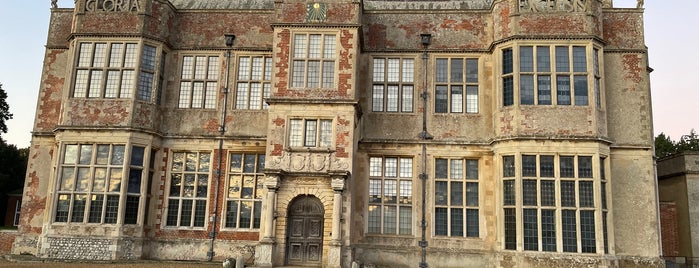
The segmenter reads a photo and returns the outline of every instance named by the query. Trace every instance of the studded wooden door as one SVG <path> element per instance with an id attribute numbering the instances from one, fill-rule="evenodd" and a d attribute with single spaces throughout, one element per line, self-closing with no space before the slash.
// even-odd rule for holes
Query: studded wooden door
<path id="1" fill-rule="evenodd" d="M 320 266 L 322 261 L 323 223 L 324 209 L 319 199 L 313 196 L 299 196 L 293 200 L 289 207 L 287 231 L 287 245 L 286 249 L 287 263 L 291 265 L 316 266 Z"/>

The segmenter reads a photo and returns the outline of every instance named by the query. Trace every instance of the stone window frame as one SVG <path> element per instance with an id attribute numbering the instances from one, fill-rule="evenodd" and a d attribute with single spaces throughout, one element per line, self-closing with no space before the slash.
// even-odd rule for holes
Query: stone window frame
<path id="1" fill-rule="evenodd" d="M 220 87 L 219 81 L 221 76 L 221 57 L 217 54 L 193 53 L 188 53 L 181 56 L 181 61 L 179 73 L 178 96 L 177 109 L 216 109 L 218 104 Z"/>
<path id="2" fill-rule="evenodd" d="M 335 32 L 295 32 L 290 35 L 290 66 L 289 89 L 335 89 L 337 85 L 335 79 L 338 72 L 338 58 L 339 48 L 338 44 L 339 38 L 339 33 Z M 313 81 L 309 82 L 309 76 L 315 73 L 309 71 L 309 62 L 318 63 L 317 82 Z M 310 48 L 311 36 L 321 36 L 316 49 Z M 328 44 L 332 39 L 332 45 Z M 303 38 L 303 43 L 300 42 Z M 308 55 L 311 53 L 315 55 Z"/>
<path id="3" fill-rule="evenodd" d="M 163 83 L 162 78 L 164 67 L 165 54 L 161 45 L 139 39 L 80 39 L 75 42 L 75 48 L 70 97 L 74 98 L 95 99 L 132 99 L 152 103 L 158 102 L 160 98 L 160 89 Z M 101 56 L 97 57 L 95 51 L 100 51 Z M 123 86 L 126 82 L 129 86 Z M 129 75 L 125 75 L 128 71 Z"/>
<path id="4" fill-rule="evenodd" d="M 271 95 L 273 68 L 273 57 L 269 54 L 246 54 L 237 56 L 237 65 L 235 99 L 233 107 L 237 110 L 268 110 L 269 106 L 266 101 Z M 259 85 L 256 91 L 253 91 L 253 85 Z M 250 59 L 246 65 L 242 59 Z M 257 65 L 255 59 L 262 59 Z M 244 87 L 246 90 L 242 91 Z"/>
<path id="5" fill-rule="evenodd" d="M 289 149 L 300 148 L 330 149 L 334 147 L 334 121 L 332 118 L 324 117 L 293 117 L 288 119 L 289 124 L 288 129 L 287 142 Z M 308 124 L 313 121 L 317 123 L 314 131 Z M 301 126 L 294 124 L 300 122 Z M 313 134 L 313 140 L 309 134 Z M 329 124 L 324 128 L 324 124 Z"/>
<path id="6" fill-rule="evenodd" d="M 415 57 L 385 56 L 374 56 L 372 59 L 372 96 L 371 102 L 372 112 L 414 113 L 415 103 Z"/>
<path id="7" fill-rule="evenodd" d="M 435 236 L 447 237 L 480 238 L 480 189 L 481 183 L 479 182 L 480 162 L 479 158 L 455 157 L 436 157 L 434 160 L 434 210 L 433 231 Z M 458 218 L 453 216 L 458 210 L 461 214 L 461 228 L 457 229 L 453 227 L 458 224 Z M 440 219 L 438 210 L 444 209 L 444 217 Z M 444 191 L 444 196 L 443 200 L 438 200 L 440 191 Z M 439 167 L 439 163 L 445 161 L 444 169 Z M 443 233 L 438 230 L 440 225 L 443 225 Z M 454 186 L 460 184 L 462 185 L 456 190 Z M 475 199 L 468 199 L 475 195 Z M 453 195 L 460 192 L 459 196 Z M 443 187 L 437 186 L 443 183 Z M 475 161 L 475 169 L 473 164 Z M 473 213 L 475 210 L 475 218 Z"/>
<path id="8" fill-rule="evenodd" d="M 415 178 L 414 165 L 414 158 L 409 156 L 377 156 L 369 156 L 367 208 L 366 233 L 371 234 L 413 236 L 414 209 L 416 205 L 412 199 L 414 195 L 413 190 L 413 186 Z M 388 208 L 395 208 L 393 221 L 390 225 L 385 222 L 391 218 L 386 215 Z M 392 189 L 394 190 L 394 202 L 387 198 L 386 192 Z M 395 166 L 392 170 L 387 164 L 387 159 L 395 159 Z M 378 215 L 373 215 L 373 211 L 378 211 Z M 378 223 L 378 226 L 373 226 L 372 222 Z M 389 182 L 396 182 L 391 186 Z M 403 167 L 408 164 L 410 167 Z M 406 214 L 401 215 L 404 211 Z"/>
<path id="9" fill-rule="evenodd" d="M 601 171 L 606 169 L 606 156 L 593 153 L 578 153 L 548 152 L 530 153 L 523 152 L 511 154 L 504 154 L 500 156 L 501 163 L 500 184 L 502 197 L 497 201 L 500 205 L 499 213 L 503 219 L 503 223 L 498 227 L 502 229 L 501 244 L 502 249 L 529 252 L 543 252 L 589 254 L 603 255 L 609 253 L 608 227 L 606 214 L 609 210 L 606 203 L 607 195 L 606 189 L 602 186 L 608 179 L 601 180 Z M 563 211 L 574 217 L 575 244 L 573 250 L 564 248 L 564 226 Z M 555 241 L 554 249 L 545 249 L 544 242 L 543 219 L 545 211 L 553 211 L 553 237 Z M 525 211 L 536 211 L 536 234 L 527 234 L 525 219 Z M 554 204 L 543 204 L 542 192 L 544 187 L 542 182 L 553 181 L 552 197 Z M 542 176 L 543 172 L 541 164 L 542 157 L 552 157 L 553 176 L 546 175 Z M 525 181 L 534 182 L 534 188 L 533 203 L 525 204 Z M 528 156 L 536 156 L 535 176 L 533 173 L 526 174 L 524 160 Z M 562 159 L 573 159 L 571 170 L 572 176 L 565 175 L 561 167 Z M 563 184 L 574 186 L 572 199 L 562 197 Z M 587 203 L 583 204 L 580 191 L 583 184 L 592 187 L 586 192 L 590 194 Z M 590 162 L 589 170 L 580 168 L 580 158 L 589 158 Z M 583 223 L 582 214 L 592 217 L 590 222 Z M 528 241 L 535 243 L 536 249 L 527 248 Z M 593 230 L 582 230 L 591 223 Z M 562 204 L 566 201 L 573 201 L 572 205 Z"/>
<path id="10" fill-rule="evenodd" d="M 21 199 L 17 199 L 19 200 L 16 200 L 16 204 L 14 213 L 13 222 L 13 226 L 18 226 L 19 224 L 20 217 L 21 213 Z"/>
<path id="11" fill-rule="evenodd" d="M 499 71 L 501 87 L 499 104 L 505 107 L 516 106 L 530 106 L 589 107 L 593 105 L 598 109 L 602 110 L 603 75 L 602 48 L 593 42 L 576 42 L 563 44 L 559 42 L 528 42 L 514 42 L 499 49 Z M 578 65 L 580 53 L 573 53 L 580 48 L 584 49 L 584 65 Z M 567 79 L 568 90 L 559 89 L 558 81 L 564 85 Z M 525 81 L 529 81 L 530 89 L 525 92 L 522 87 Z M 527 53 L 523 53 L 523 48 L 531 48 L 531 56 L 527 57 Z M 567 48 L 566 54 L 556 52 L 557 48 Z M 545 90 L 539 90 L 548 83 L 548 94 L 544 94 Z M 566 62 L 565 68 L 561 68 L 557 62 L 557 54 L 559 63 Z M 546 54 L 541 50 L 545 48 L 549 48 Z M 583 96 L 575 92 L 584 92 Z M 567 96 L 568 101 L 560 97 Z M 527 61 L 531 64 L 521 64 Z M 548 62 L 542 62 L 545 58 Z M 579 83 L 576 87 L 576 81 Z"/>
<path id="12" fill-rule="evenodd" d="M 55 185 L 56 191 L 51 220 L 52 224 L 141 224 L 143 217 L 139 217 L 143 202 L 147 180 L 148 160 L 151 156 L 146 154 L 146 150 L 150 150 L 150 146 L 133 143 L 83 142 L 65 142 L 60 145 L 61 151 L 58 160 L 58 168 Z M 71 151 L 76 155 L 67 159 L 66 154 Z M 108 148 L 106 156 L 98 148 Z M 141 151 L 139 158 L 134 151 Z M 94 209 L 95 204 L 99 204 L 99 209 Z"/>
<path id="13" fill-rule="evenodd" d="M 203 229 L 207 228 L 209 211 L 208 205 L 211 182 L 214 179 L 212 175 L 213 170 L 211 161 L 213 158 L 213 153 L 208 150 L 171 150 L 168 165 L 166 187 L 167 191 L 164 198 L 166 200 L 163 217 L 164 221 L 162 225 L 166 228 L 180 228 Z M 195 155 L 194 170 L 186 170 L 187 160 L 187 156 L 192 154 Z M 188 217 L 182 217 L 185 207 L 182 205 L 188 201 L 192 202 L 189 206 L 190 211 Z M 183 155 L 182 169 L 175 164 L 177 153 Z M 185 185 L 185 179 L 187 175 L 194 176 L 194 180 L 191 185 Z M 206 189 L 200 189 L 202 178 L 206 178 Z M 201 165 L 202 157 L 207 157 L 208 164 Z M 186 197 L 186 191 L 191 191 L 191 195 Z M 177 186 L 177 195 L 172 194 Z M 188 220 L 189 223 L 184 224 L 183 220 Z M 174 179 L 179 176 L 179 183 Z M 173 211 L 175 203 L 176 202 L 177 208 Z M 188 189 L 184 186 L 192 187 Z M 173 217 L 173 212 L 177 214 Z"/>
<path id="14" fill-rule="evenodd" d="M 244 230 L 250 230 L 259 231 L 261 219 L 262 206 L 262 202 L 264 198 L 264 183 L 265 179 L 264 168 L 266 156 L 265 152 L 241 152 L 235 151 L 228 154 L 228 167 L 227 174 L 225 204 L 222 213 L 223 229 Z M 247 226 L 240 226 L 241 220 L 242 202 L 250 203 L 250 220 Z M 252 160 L 251 170 L 246 168 L 248 160 Z M 250 190 L 249 196 L 245 196 L 246 183 Z M 235 207 L 235 213 L 231 214 L 232 204 L 237 204 Z M 239 155 L 238 164 L 233 163 L 236 161 L 235 155 Z M 230 223 L 234 218 L 235 224 Z M 253 180 L 248 182 L 248 178 Z M 248 158 L 250 155 L 252 159 Z"/>
<path id="15" fill-rule="evenodd" d="M 479 114 L 480 89 L 479 85 L 480 75 L 480 57 L 476 55 L 454 56 L 456 55 L 436 55 L 434 62 L 434 114 Z M 460 60 L 461 64 L 456 65 Z M 475 77 L 473 72 L 475 68 Z M 457 68 L 460 65 L 461 69 Z"/>

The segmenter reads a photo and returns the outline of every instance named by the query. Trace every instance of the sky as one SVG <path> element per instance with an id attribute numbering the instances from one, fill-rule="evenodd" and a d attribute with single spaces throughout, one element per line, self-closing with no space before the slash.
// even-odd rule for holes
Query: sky
<path id="1" fill-rule="evenodd" d="M 645 10 L 644 17 L 646 45 L 649 50 L 649 66 L 655 70 L 651 73 L 651 87 L 655 135 L 663 133 L 676 141 L 683 135 L 689 134 L 691 129 L 699 130 L 699 53 L 694 52 L 699 46 L 699 30 L 694 21 L 699 5 L 699 0 L 645 0 Z M 22 1 L 2 0 L 0 7 L 0 82 L 8 95 L 7 101 L 14 116 L 7 124 L 9 132 L 1 136 L 10 144 L 15 144 L 20 148 L 29 147 L 37 101 L 50 14 L 50 0 L 26 0 Z M 615 7 L 627 8 L 636 6 L 636 0 L 613 0 Z M 74 2 L 69 0 L 59 0 L 58 4 L 60 8 L 73 7 Z"/>

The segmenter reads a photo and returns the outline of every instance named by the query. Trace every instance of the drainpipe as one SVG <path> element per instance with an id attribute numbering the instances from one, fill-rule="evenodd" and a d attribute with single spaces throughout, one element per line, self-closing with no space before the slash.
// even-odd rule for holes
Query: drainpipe
<path id="1" fill-rule="evenodd" d="M 426 192 L 427 178 L 426 167 L 427 163 L 426 148 L 426 141 L 434 138 L 427 131 L 427 101 L 428 97 L 427 88 L 427 75 L 428 59 L 427 48 L 431 42 L 431 34 L 424 33 L 420 35 L 422 44 L 424 49 L 422 54 L 423 66 L 423 92 L 420 94 L 423 101 L 422 130 L 418 137 L 422 140 L 421 144 L 422 164 L 421 174 L 419 176 L 422 185 L 421 202 L 421 220 L 420 224 L 421 230 L 421 240 L 418 242 L 421 249 L 421 261 L 419 265 L 420 268 L 427 268 L 428 266 L 426 259 L 426 250 L 428 243 L 426 240 L 426 229 L 427 225 L 426 220 Z"/>
<path id="2" fill-rule="evenodd" d="M 229 83 L 231 51 L 235 39 L 235 35 L 231 34 L 225 34 L 225 43 L 228 48 L 226 52 L 226 64 L 225 81 L 223 89 L 223 101 L 222 110 L 219 128 L 219 136 L 218 159 L 217 163 L 216 174 L 213 213 L 211 217 L 212 226 L 212 230 L 209 235 L 210 241 L 210 247 L 207 253 L 207 261 L 212 261 L 215 254 L 214 249 L 214 242 L 215 242 L 218 219 L 218 200 L 222 171 L 223 143 L 225 132 L 225 122 L 227 114 L 227 102 L 229 90 Z"/>

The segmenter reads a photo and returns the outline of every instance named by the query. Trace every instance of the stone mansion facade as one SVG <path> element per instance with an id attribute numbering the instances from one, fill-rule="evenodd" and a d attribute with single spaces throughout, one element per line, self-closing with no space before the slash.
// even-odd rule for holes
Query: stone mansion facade
<path id="1" fill-rule="evenodd" d="M 322 0 L 75 0 L 75 8 L 60 8 L 53 3 L 17 239 L 11 252 L 49 258 L 105 260 L 161 259 L 166 260 L 216 260 L 236 256 L 249 266 L 382 267 L 662 267 L 654 160 L 648 56 L 644 43 L 643 8 L 615 8 L 611 0 Z"/>

